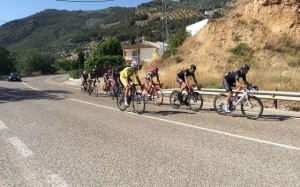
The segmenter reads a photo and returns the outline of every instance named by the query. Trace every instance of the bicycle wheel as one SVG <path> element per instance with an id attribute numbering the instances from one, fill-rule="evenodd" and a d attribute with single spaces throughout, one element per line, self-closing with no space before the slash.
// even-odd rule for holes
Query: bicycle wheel
<path id="1" fill-rule="evenodd" d="M 172 108 L 177 109 L 181 106 L 181 103 L 178 97 L 178 94 L 181 92 L 177 91 L 173 91 L 170 96 L 170 104 Z"/>
<path id="2" fill-rule="evenodd" d="M 214 108 L 217 113 L 222 115 L 226 114 L 225 109 L 227 101 L 227 96 L 223 94 L 219 95 L 217 95 L 214 99 Z"/>
<path id="3" fill-rule="evenodd" d="M 88 90 L 87 90 L 89 95 L 91 95 L 93 92 L 93 86 L 91 84 L 88 86 Z"/>
<path id="4" fill-rule="evenodd" d="M 137 114 L 141 114 L 144 113 L 145 109 L 145 99 L 141 94 L 137 92 L 133 97 L 132 99 L 132 103 L 134 112 L 139 113 Z"/>
<path id="5" fill-rule="evenodd" d="M 262 101 L 258 98 L 253 96 L 251 96 L 246 100 L 244 100 L 241 104 L 241 110 L 244 116 L 248 118 L 249 119 L 257 119 L 262 115 L 263 111 L 263 105 Z"/>
<path id="6" fill-rule="evenodd" d="M 201 110 L 203 105 L 203 99 L 202 95 L 196 92 L 194 94 L 193 92 L 188 100 L 189 106 L 192 111 L 197 112 Z"/>
<path id="7" fill-rule="evenodd" d="M 86 89 L 85 85 L 82 84 L 81 86 L 81 90 L 82 94 L 85 94 L 86 93 Z"/>
<path id="8" fill-rule="evenodd" d="M 98 97 L 99 93 L 99 90 L 98 85 L 95 85 L 93 89 L 93 95 L 96 97 Z"/>
<path id="9" fill-rule="evenodd" d="M 125 105 L 125 99 L 124 94 L 121 94 L 121 96 L 120 94 L 118 98 L 117 96 L 117 106 L 121 111 L 125 111 L 127 107 Z"/>
<path id="10" fill-rule="evenodd" d="M 154 92 L 152 97 L 153 97 L 154 104 L 158 106 L 160 106 L 163 102 L 163 94 L 161 90 L 159 89 L 155 92 Z"/>

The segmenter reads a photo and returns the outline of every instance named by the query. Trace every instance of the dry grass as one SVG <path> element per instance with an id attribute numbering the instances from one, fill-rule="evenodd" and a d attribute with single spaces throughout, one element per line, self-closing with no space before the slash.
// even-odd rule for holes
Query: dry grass
<path id="1" fill-rule="evenodd" d="M 255 85 L 257 85 L 260 89 L 265 90 L 272 90 L 277 89 L 283 91 L 300 91 L 300 68 L 292 68 L 285 65 L 281 65 L 273 67 L 267 64 L 262 64 L 258 65 L 253 65 L 248 75 L 248 80 Z M 222 81 L 225 74 L 226 73 L 233 70 L 237 70 L 240 66 L 234 66 L 226 64 L 208 63 L 198 63 L 197 66 L 196 76 L 198 80 L 204 87 L 215 88 L 222 88 Z M 168 65 L 160 66 L 160 77 L 161 81 L 169 88 L 174 88 L 178 87 L 178 83 L 176 81 L 176 75 L 179 70 L 182 69 L 188 68 L 190 63 L 184 62 L 186 63 L 175 64 L 177 63 L 168 63 Z M 149 64 L 144 66 L 139 75 L 143 77 L 150 70 L 153 65 Z"/>

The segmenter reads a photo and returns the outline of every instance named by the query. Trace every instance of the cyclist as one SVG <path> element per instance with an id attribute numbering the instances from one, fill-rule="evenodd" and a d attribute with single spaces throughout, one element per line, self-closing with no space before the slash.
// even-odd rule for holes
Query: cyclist
<path id="1" fill-rule="evenodd" d="M 150 97 L 151 97 L 150 93 L 152 93 L 152 88 L 153 90 L 152 86 L 154 85 L 153 80 L 154 77 L 156 77 L 158 83 L 160 84 L 159 76 L 158 71 L 160 70 L 156 67 L 153 68 L 153 69 L 146 74 L 145 79 L 146 85 L 146 89 L 148 93 L 147 96 Z"/>
<path id="2" fill-rule="evenodd" d="M 118 87 L 119 87 L 120 83 L 120 71 L 117 67 L 116 70 L 115 68 L 112 74 L 112 77 L 114 81 L 115 86 Z"/>
<path id="3" fill-rule="evenodd" d="M 105 86 L 105 90 L 103 91 L 109 90 L 111 85 L 112 79 L 112 70 L 110 69 L 103 75 Z"/>
<path id="4" fill-rule="evenodd" d="M 180 101 L 185 103 L 186 105 L 189 104 L 185 102 L 187 102 L 187 98 L 183 101 L 182 96 L 182 91 L 191 89 L 190 88 L 190 85 L 187 78 L 191 76 L 192 77 L 194 82 L 197 86 L 200 91 L 201 87 L 197 80 L 195 76 L 196 66 L 197 65 L 191 64 L 190 67 L 190 69 L 180 70 L 177 75 L 177 82 L 180 84 L 181 90 L 178 96 L 180 100 Z"/>
<path id="5" fill-rule="evenodd" d="M 123 69 L 120 73 L 120 78 L 121 82 L 125 88 L 125 106 L 129 106 L 127 99 L 128 99 L 129 91 L 130 88 L 133 82 L 131 82 L 133 81 L 129 78 L 134 75 L 135 76 L 138 83 L 142 88 L 141 82 L 137 73 L 137 72 L 139 68 L 139 64 L 134 60 L 133 60 L 130 67 L 127 67 Z"/>
<path id="6" fill-rule="evenodd" d="M 236 86 L 237 87 L 237 91 L 234 97 L 234 100 L 237 101 L 238 99 L 238 95 L 242 88 L 244 88 L 247 86 L 252 87 L 252 85 L 251 84 L 247 82 L 246 76 L 249 70 L 250 70 L 250 66 L 246 64 L 243 64 L 240 69 L 236 71 L 232 71 L 226 74 L 223 81 L 223 85 L 226 90 L 226 91 L 228 94 L 227 100 L 227 104 L 225 110 L 225 112 L 230 113 L 231 111 L 231 107 L 232 103 L 231 99 L 233 95 L 232 88 L 232 87 Z M 242 77 L 244 84 L 240 83 L 239 80 Z"/>
<path id="7" fill-rule="evenodd" d="M 81 77 L 82 79 L 82 84 L 81 85 L 87 84 L 88 76 L 87 72 L 85 71 L 83 71 L 83 73 Z"/>
<path id="8" fill-rule="evenodd" d="M 89 73 L 88 77 L 88 81 L 90 85 L 93 81 L 93 86 L 95 86 L 96 82 L 97 78 L 98 79 L 95 67 L 94 69 L 91 69 L 93 70 Z"/>

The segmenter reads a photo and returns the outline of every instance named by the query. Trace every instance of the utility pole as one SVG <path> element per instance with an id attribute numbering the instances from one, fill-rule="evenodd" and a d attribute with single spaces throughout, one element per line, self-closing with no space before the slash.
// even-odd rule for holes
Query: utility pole
<path id="1" fill-rule="evenodd" d="M 168 45 L 169 43 L 169 34 L 168 27 L 167 12 L 167 4 L 166 0 L 161 0 L 162 4 L 162 18 L 163 24 L 162 28 L 163 38 L 164 42 L 163 40 L 163 53 L 165 50 L 165 41 Z"/>

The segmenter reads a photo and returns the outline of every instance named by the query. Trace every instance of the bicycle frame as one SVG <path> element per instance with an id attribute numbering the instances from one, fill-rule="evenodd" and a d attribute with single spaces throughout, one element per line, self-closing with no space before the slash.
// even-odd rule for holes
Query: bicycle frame
<path id="1" fill-rule="evenodd" d="M 248 98 L 249 100 L 249 92 L 254 91 L 252 92 L 257 92 L 257 90 L 255 89 L 249 89 L 245 88 L 243 93 L 239 100 L 235 103 L 234 102 L 232 108 L 234 109 L 239 105 L 245 100 L 248 102 L 249 106 L 253 107 L 252 106 L 252 104 L 253 103 L 249 102 Z"/>

